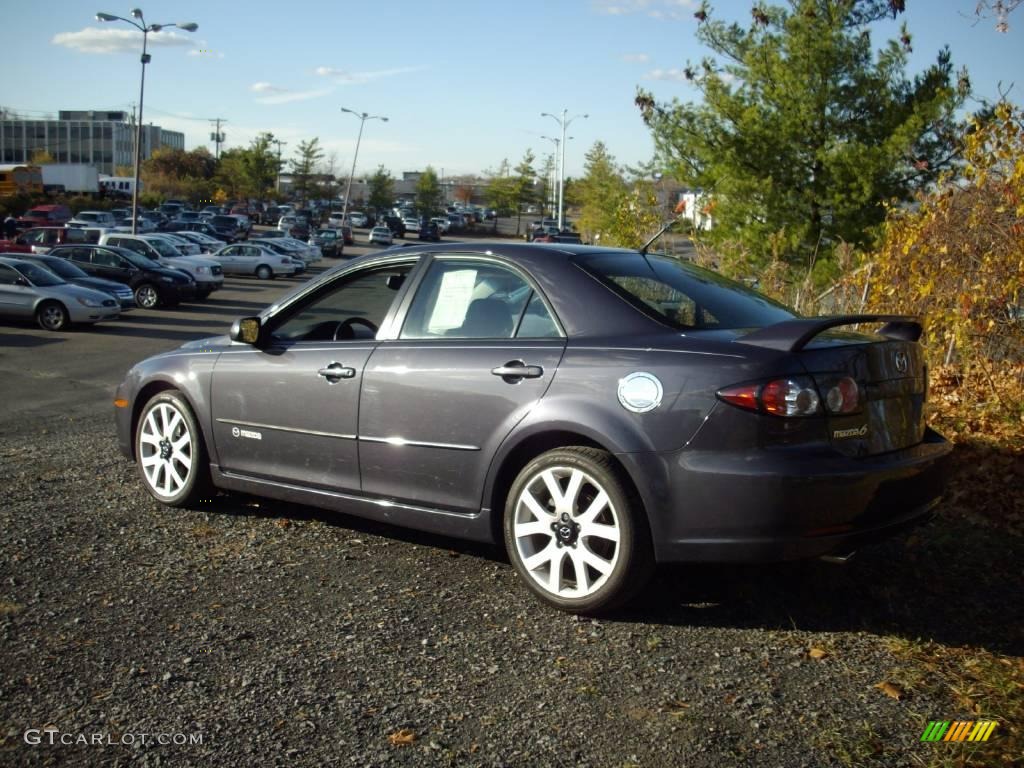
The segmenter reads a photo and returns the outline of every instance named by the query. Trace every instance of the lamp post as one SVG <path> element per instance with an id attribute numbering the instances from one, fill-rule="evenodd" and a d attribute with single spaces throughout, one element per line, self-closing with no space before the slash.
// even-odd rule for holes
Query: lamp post
<path id="1" fill-rule="evenodd" d="M 135 8 L 130 11 L 131 19 L 102 12 L 96 14 L 96 20 L 103 22 L 122 21 L 131 25 L 143 33 L 143 46 L 141 58 L 142 70 L 140 85 L 138 120 L 136 127 L 136 136 L 134 166 L 134 179 L 132 205 L 132 234 L 137 234 L 138 222 L 138 200 L 139 196 L 143 116 L 143 105 L 145 74 L 145 67 L 152 57 L 147 52 L 148 32 L 158 32 L 166 28 L 175 27 L 192 33 L 198 29 L 198 25 L 194 23 L 146 24 L 141 9 Z"/>
<path id="2" fill-rule="evenodd" d="M 342 216 L 342 220 L 343 224 L 347 223 L 347 213 L 354 174 L 364 125 L 367 120 L 379 119 L 386 123 L 389 119 L 383 116 L 375 115 L 370 115 L 365 112 L 360 113 L 344 107 L 340 107 L 342 112 L 353 114 L 360 119 L 360 125 L 350 174 L 346 188 L 345 198 L 343 203 Z"/>
<path id="3" fill-rule="evenodd" d="M 554 177 L 557 172 L 557 167 L 552 170 L 551 189 L 551 197 L 550 204 L 553 212 L 557 202 L 557 178 Z M 548 140 L 554 143 L 555 147 L 555 158 L 559 157 L 559 150 L 562 140 L 558 137 L 550 137 L 542 134 L 541 138 Z M 573 140 L 574 136 L 568 136 L 565 140 Z"/>
<path id="4" fill-rule="evenodd" d="M 558 208 L 558 224 L 559 230 L 563 230 L 564 218 L 564 192 L 565 158 L 566 129 L 574 120 L 581 117 L 586 120 L 590 115 L 586 114 L 578 115 L 568 118 L 568 109 L 563 109 L 560 118 L 550 113 L 541 113 L 541 116 L 547 116 L 559 123 L 561 129 L 559 171 Z"/>

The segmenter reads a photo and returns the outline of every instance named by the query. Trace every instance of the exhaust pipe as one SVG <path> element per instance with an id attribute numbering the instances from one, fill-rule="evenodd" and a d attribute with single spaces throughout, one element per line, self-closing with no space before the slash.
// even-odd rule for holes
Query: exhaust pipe
<path id="1" fill-rule="evenodd" d="M 851 551 L 846 553 L 840 553 L 820 556 L 819 560 L 833 564 L 844 565 L 856 554 L 856 551 Z"/>

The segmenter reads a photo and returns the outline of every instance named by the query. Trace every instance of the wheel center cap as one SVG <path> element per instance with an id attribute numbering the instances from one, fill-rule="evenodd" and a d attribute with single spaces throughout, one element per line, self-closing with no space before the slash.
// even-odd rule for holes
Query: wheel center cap
<path id="1" fill-rule="evenodd" d="M 172 452 L 172 447 L 169 440 L 165 438 L 159 442 L 160 450 L 160 458 L 164 460 L 170 459 Z"/>
<path id="2" fill-rule="evenodd" d="M 572 521 L 563 519 L 555 523 L 553 527 L 558 544 L 562 546 L 571 546 L 575 544 L 578 538 L 579 525 Z"/>

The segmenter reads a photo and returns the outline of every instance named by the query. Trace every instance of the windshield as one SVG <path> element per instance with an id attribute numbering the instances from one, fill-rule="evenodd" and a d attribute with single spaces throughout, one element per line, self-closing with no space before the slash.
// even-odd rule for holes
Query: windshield
<path id="1" fill-rule="evenodd" d="M 13 265 L 15 268 L 34 285 L 38 287 L 49 287 L 66 284 L 64 280 L 43 267 L 32 264 L 26 263 Z"/>
<path id="2" fill-rule="evenodd" d="M 61 258 L 44 259 L 41 262 L 44 267 L 64 279 L 67 280 L 78 278 L 88 277 L 88 274 L 72 263 Z"/>
<path id="3" fill-rule="evenodd" d="M 182 253 L 175 247 L 165 240 L 146 240 L 161 256 L 168 258 L 174 258 L 182 256 Z"/>
<path id="4" fill-rule="evenodd" d="M 795 314 L 782 305 L 738 283 L 691 264 L 667 257 L 634 253 L 607 253 L 588 257 L 580 257 L 577 263 L 585 270 L 646 314 L 675 328 L 684 330 L 758 328 L 795 318 Z"/>
<path id="5" fill-rule="evenodd" d="M 160 265 L 146 256 L 124 248 L 117 250 L 117 253 L 126 259 L 133 265 L 139 268 L 148 270 L 159 269 Z"/>

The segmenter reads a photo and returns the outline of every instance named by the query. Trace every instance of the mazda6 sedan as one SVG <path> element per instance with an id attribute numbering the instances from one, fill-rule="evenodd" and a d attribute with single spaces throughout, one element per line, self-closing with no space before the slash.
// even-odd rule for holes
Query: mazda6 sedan
<path id="1" fill-rule="evenodd" d="M 146 491 L 168 506 L 191 506 L 217 489 L 261 495 L 467 539 L 503 542 L 522 581 L 540 598 L 567 611 L 597 612 L 622 604 L 642 587 L 658 561 L 764 561 L 842 555 L 926 518 L 939 499 L 949 443 L 925 425 L 926 369 L 915 318 L 872 316 L 804 318 L 754 291 L 683 261 L 642 252 L 581 245 L 427 244 L 376 253 L 336 266 L 253 317 L 237 319 L 228 335 L 189 343 L 133 366 L 116 392 L 116 418 L 121 450 L 137 462 Z"/>

